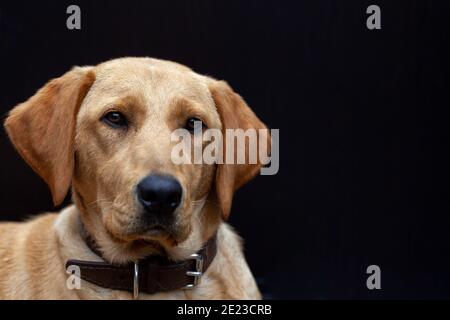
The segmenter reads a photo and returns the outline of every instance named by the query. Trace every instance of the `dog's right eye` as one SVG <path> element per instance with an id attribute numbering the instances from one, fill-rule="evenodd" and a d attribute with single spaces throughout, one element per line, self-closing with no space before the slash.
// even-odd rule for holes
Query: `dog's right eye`
<path id="1" fill-rule="evenodd" d="M 196 127 L 196 123 L 198 123 L 202 128 L 204 125 L 203 121 L 198 118 L 194 117 L 193 117 L 191 118 L 190 118 L 186 121 L 185 128 L 186 129 L 191 132 L 195 132 L 194 131 Z"/>
<path id="2" fill-rule="evenodd" d="M 127 119 L 122 113 L 114 111 L 113 112 L 109 112 L 105 115 L 103 116 L 102 121 L 114 128 L 126 128 L 127 126 Z"/>

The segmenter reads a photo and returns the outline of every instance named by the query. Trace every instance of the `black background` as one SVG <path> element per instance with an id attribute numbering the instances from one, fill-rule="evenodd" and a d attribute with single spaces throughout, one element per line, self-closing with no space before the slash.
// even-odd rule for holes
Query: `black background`
<path id="1" fill-rule="evenodd" d="M 344 299 L 351 298 L 450 298 L 449 135 L 449 87 L 448 52 L 450 11 L 444 1 L 196 1 L 130 0 L 121 2 L 101 1 L 1 1 L 0 9 L 0 111 L 3 116 L 18 103 L 28 98 L 50 78 L 59 76 L 74 65 L 95 64 L 119 56 L 150 56 L 177 61 L 192 67 L 195 71 L 227 80 L 270 127 L 280 129 L 280 170 L 278 175 L 259 177 L 237 193 L 230 222 L 246 240 L 245 254 L 266 298 Z M 45 185 L 17 155 L 2 130 L 0 134 L 0 199 L 2 220 L 19 220 L 52 209 L 50 194 Z M 82 30 L 72 32 L 66 28 L 66 7 L 78 3 L 82 12 Z M 382 290 L 366 289 L 366 267 L 372 264 L 380 265 L 382 274 Z M 382 30 L 366 29 L 366 8 L 371 4 L 380 5 L 382 14 Z"/>

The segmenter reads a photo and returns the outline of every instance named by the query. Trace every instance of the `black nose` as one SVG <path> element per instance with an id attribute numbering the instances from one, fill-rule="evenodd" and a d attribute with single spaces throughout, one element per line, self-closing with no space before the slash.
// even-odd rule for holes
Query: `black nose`
<path id="1" fill-rule="evenodd" d="M 149 175 L 139 182 L 137 186 L 137 195 L 140 202 L 148 213 L 157 214 L 168 214 L 173 213 L 180 203 L 182 195 L 182 189 L 180 183 L 175 179 L 173 177 L 160 175 Z"/>

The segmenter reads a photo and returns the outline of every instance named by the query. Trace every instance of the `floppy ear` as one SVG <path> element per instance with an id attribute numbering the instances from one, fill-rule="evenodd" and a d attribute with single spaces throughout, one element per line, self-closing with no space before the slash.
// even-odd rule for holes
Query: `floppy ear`
<path id="1" fill-rule="evenodd" d="M 249 129 L 255 129 L 257 134 L 257 140 L 259 145 L 260 136 L 259 129 L 268 129 L 252 111 L 240 95 L 234 92 L 230 86 L 224 81 L 218 81 L 209 79 L 209 88 L 214 101 L 222 123 L 222 134 L 224 143 L 223 154 L 223 164 L 218 164 L 217 166 L 215 186 L 216 198 L 222 211 L 222 216 L 225 220 L 229 217 L 234 193 L 237 189 L 246 183 L 258 174 L 262 165 L 259 156 L 256 164 L 249 164 L 249 151 L 248 140 L 245 144 L 245 149 L 246 160 L 245 164 L 236 164 L 237 143 L 233 150 L 228 150 L 234 152 L 233 158 L 235 164 L 225 164 L 227 150 L 226 143 L 226 129 L 242 129 L 245 131 Z M 270 150 L 271 142 L 270 132 L 267 132 L 266 145 L 266 150 Z M 258 145 L 258 148 L 262 147 Z"/>
<path id="2" fill-rule="evenodd" d="M 95 81 L 95 76 L 90 67 L 76 67 L 61 77 L 51 80 L 32 97 L 25 102 L 18 105 L 10 112 L 5 124 L 6 131 L 13 144 L 22 157 L 32 168 L 48 185 L 51 191 L 54 204 L 58 205 L 63 201 L 70 187 L 74 166 L 74 144 L 76 117 L 80 106 L 91 85 Z"/>

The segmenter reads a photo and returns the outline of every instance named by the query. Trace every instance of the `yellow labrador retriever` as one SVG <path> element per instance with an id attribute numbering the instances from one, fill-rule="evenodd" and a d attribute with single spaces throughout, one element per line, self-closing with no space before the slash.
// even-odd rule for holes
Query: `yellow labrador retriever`
<path id="1" fill-rule="evenodd" d="M 171 133 L 178 128 L 192 130 L 194 121 L 201 121 L 204 127 L 224 130 L 228 128 L 255 129 L 266 128 L 241 98 L 224 82 L 194 73 L 190 68 L 172 62 L 148 58 L 120 58 L 92 67 L 76 67 L 62 76 L 49 82 L 32 97 L 12 110 L 5 122 L 5 128 L 14 146 L 24 159 L 48 184 L 55 204 L 60 204 L 71 187 L 74 205 L 70 205 L 57 214 L 47 213 L 25 223 L 0 223 L 0 299 L 259 299 L 260 293 L 243 255 L 239 237 L 226 223 L 235 190 L 253 178 L 259 171 L 261 164 L 212 164 L 178 165 L 171 161 L 171 151 L 175 142 L 171 140 Z"/>

